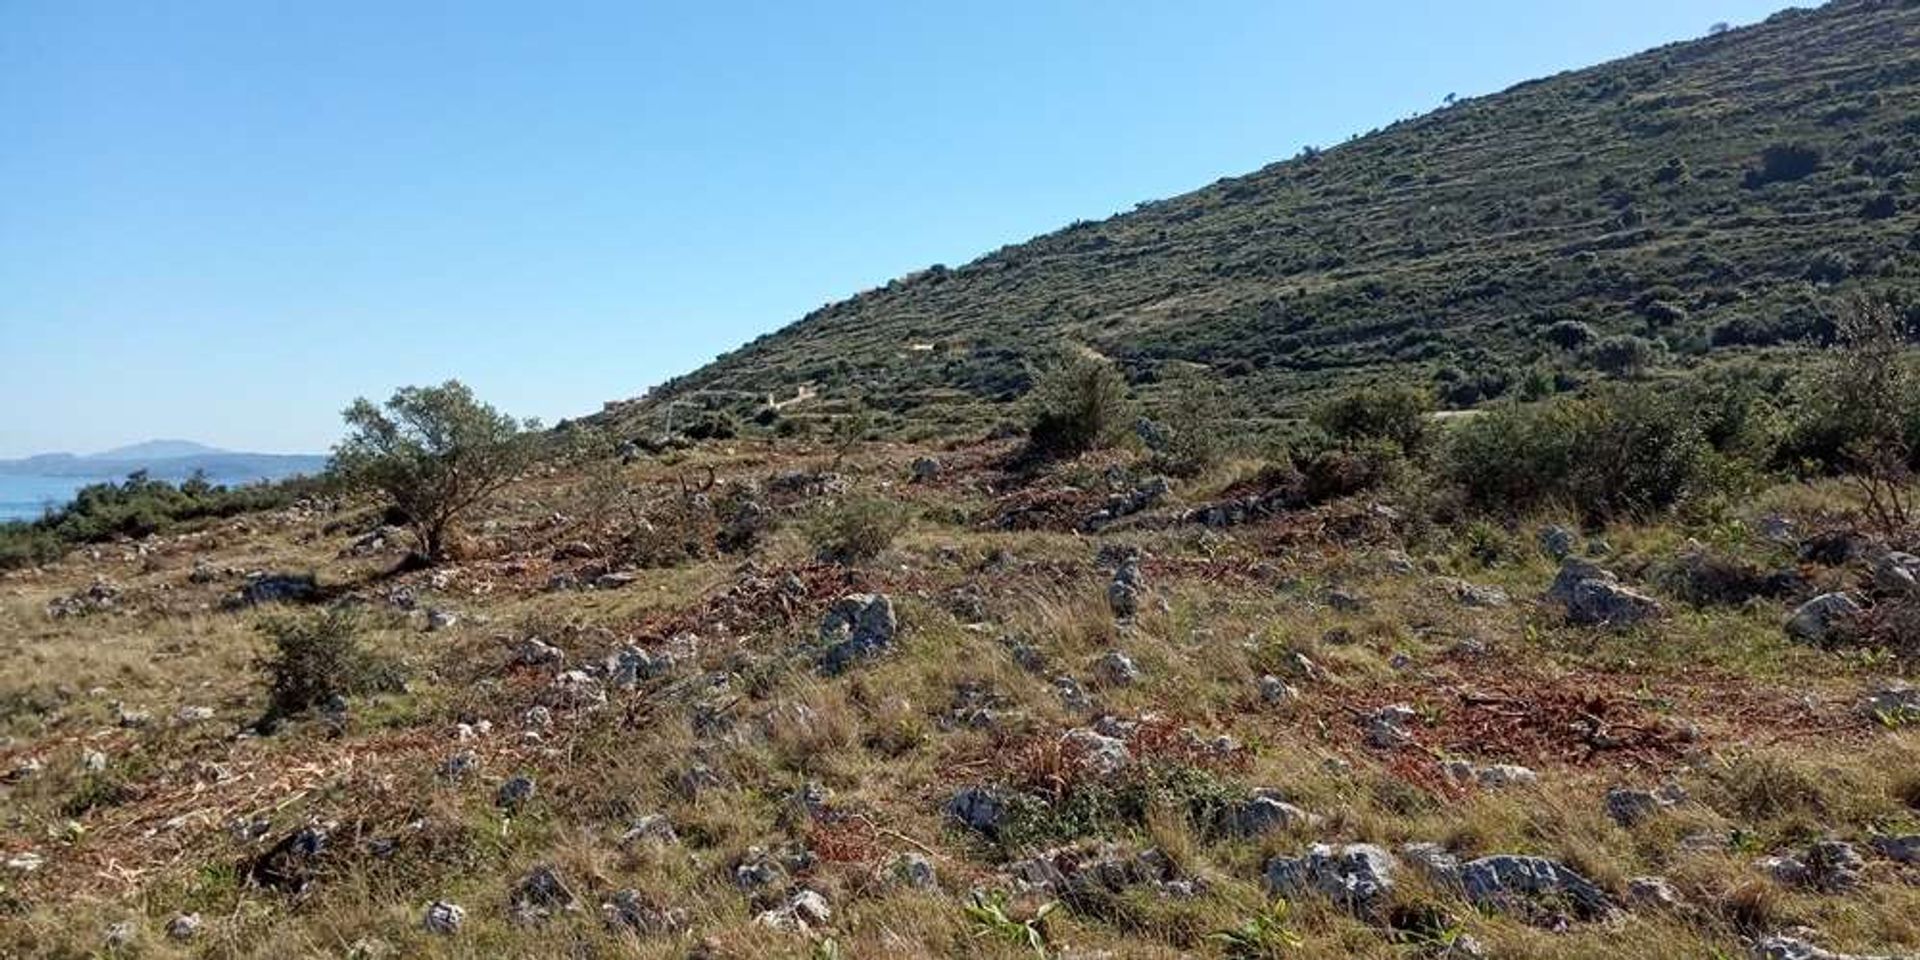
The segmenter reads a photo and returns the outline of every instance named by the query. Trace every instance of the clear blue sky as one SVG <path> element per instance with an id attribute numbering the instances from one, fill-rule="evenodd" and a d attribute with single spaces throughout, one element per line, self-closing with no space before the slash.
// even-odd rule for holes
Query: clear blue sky
<path id="1" fill-rule="evenodd" d="M 1468 96 L 1766 16 L 1779 0 L 1634 0 L 1085 2 L 595 3 L 8 0 L 0 40 L 0 456 L 58 449 L 86 451 L 159 435 L 267 451 L 323 450 L 338 437 L 338 412 L 354 397 L 459 376 L 508 412 L 554 421 L 630 395 L 823 304 L 934 262 L 957 264 L 1002 244 L 1200 186 L 1435 106 L 1447 92 Z"/>

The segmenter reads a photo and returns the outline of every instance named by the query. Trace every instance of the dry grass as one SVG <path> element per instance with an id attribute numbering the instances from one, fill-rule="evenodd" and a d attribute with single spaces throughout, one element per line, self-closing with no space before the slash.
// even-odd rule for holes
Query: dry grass
<path id="1" fill-rule="evenodd" d="M 845 466 L 858 488 L 910 500 L 922 520 L 858 570 L 818 564 L 793 522 L 807 507 L 793 500 L 753 554 L 643 570 L 622 589 L 545 590 L 553 572 L 594 573 L 595 560 L 553 555 L 582 526 L 548 526 L 555 507 L 585 502 L 570 475 L 545 476 L 514 491 L 476 555 L 436 585 L 431 572 L 383 577 L 387 557 L 339 557 L 350 532 L 321 533 L 335 515 L 246 517 L 131 559 L 118 547 L 0 582 L 0 730 L 6 769 L 34 757 L 42 772 L 4 790 L 0 853 L 46 855 L 41 871 L 0 876 L 0 956 L 94 956 L 112 923 L 134 921 L 138 956 L 686 956 L 819 956 L 823 941 L 750 925 L 784 890 L 741 891 L 732 870 L 752 849 L 812 851 L 785 880 L 826 893 L 835 911 L 828 935 L 842 956 L 1027 956 L 977 934 L 961 905 L 1030 848 L 993 843 L 953 826 L 940 811 L 955 788 L 976 782 L 1056 783 L 1055 800 L 1112 789 L 1130 799 L 1097 819 L 1105 839 L 1161 850 L 1204 891 L 1185 899 L 1138 890 L 1055 913 L 1047 925 L 1055 945 L 1135 958 L 1219 954 L 1213 934 L 1264 909 L 1263 863 L 1316 841 L 1439 842 L 1461 856 L 1527 852 L 1563 859 L 1618 896 L 1631 876 L 1667 875 L 1689 906 L 1551 934 L 1406 875 L 1395 905 L 1448 918 L 1501 956 L 1739 955 L 1742 937 L 1807 923 L 1839 948 L 1914 948 L 1920 893 L 1882 860 L 1864 890 L 1841 897 L 1787 889 L 1760 875 L 1751 860 L 1821 835 L 1851 838 L 1920 824 L 1920 732 L 1883 730 L 1852 712 L 1858 694 L 1888 663 L 1786 643 L 1778 603 L 1695 610 L 1680 602 L 1660 626 L 1623 634 L 1570 628 L 1533 602 L 1555 569 L 1517 523 L 1510 552 L 1491 566 L 1444 527 L 1406 545 L 1437 572 L 1506 589 L 1511 606 L 1475 610 L 1380 562 L 1377 531 L 1357 541 L 1331 534 L 1350 504 L 1223 533 L 1143 519 L 1109 535 L 997 530 L 990 459 L 951 449 L 937 486 L 902 483 L 912 447 L 862 450 Z M 397 586 L 462 618 L 448 631 L 396 616 L 369 639 L 408 668 L 410 690 L 356 701 L 344 728 L 306 718 L 269 737 L 234 737 L 262 708 L 255 612 L 220 609 L 238 578 L 197 585 L 187 575 L 201 558 L 219 568 L 307 570 L 378 609 Z M 628 641 L 659 651 L 686 629 L 700 635 L 696 657 L 593 710 L 552 706 L 553 727 L 529 736 L 523 715 L 546 698 L 553 669 L 509 665 L 510 641 L 537 634 L 583 666 Z M 814 671 L 815 622 L 827 599 L 858 589 L 890 593 L 904 629 L 893 653 L 838 678 Z M 268 842 L 311 820 L 336 821 L 334 852 L 303 899 L 245 883 L 243 866 L 262 846 L 233 838 L 227 821 L 257 815 L 269 821 Z M 1158 778 L 1093 777 L 1048 747 L 1093 719 L 1064 705 L 1052 680 L 1063 673 L 1087 685 L 1099 713 L 1147 721 L 1128 743 Z M 1195 817 L 1195 796 L 1271 787 L 1323 819 L 1313 826 L 1238 839 Z M 1309 897 L 1290 916 L 1302 957 L 1407 957 L 1382 930 Z M 678 474 L 712 465 L 723 482 L 759 480 L 812 460 L 754 449 L 623 471 L 621 482 L 667 491 Z M 580 896 L 580 909 L 531 927 L 508 920 L 509 885 L 534 864 L 552 864 Z M 1129 626 L 1113 622 L 1097 547 L 1115 542 L 1142 548 L 1153 603 Z M 637 938 L 607 929 L 599 903 L 627 887 L 688 912 L 685 933 Z M 1609 565 L 1631 578 L 1699 531 L 1671 524 L 1611 528 Z M 1652 786 L 1669 779 L 1688 787 L 1692 800 L 1630 829 L 1608 820 L 1600 799 L 1611 785 Z M 1567 729 L 1570 711 L 1601 709 L 1620 725 L 1693 724 L 1698 737 L 1595 748 Z M 1452 784 L 1438 770 L 1441 757 L 1528 764 L 1540 784 L 1495 791 Z M 44 605 L 105 575 L 122 587 L 122 611 L 53 622 Z M 1390 752 L 1367 745 L 1362 717 L 1389 702 L 1415 706 L 1414 747 Z M 929 857 L 941 878 L 932 891 L 887 882 L 885 865 L 904 852 Z M 455 939 L 427 935 L 418 920 L 432 898 L 465 904 L 468 925 Z M 1091 663 L 1114 648 L 1140 665 L 1140 683 L 1105 689 L 1091 682 Z M 519 772 L 536 778 L 537 796 L 512 818 L 493 807 L 493 790 Z M 620 834 L 645 814 L 665 814 L 681 842 L 620 844 Z M 1182 488 L 1194 503 L 1233 486 L 1251 470 L 1231 463 Z M 197 910 L 205 932 L 187 946 L 166 940 L 168 918 Z M 1771 493 L 1768 508 L 1830 509 L 1818 490 Z M 1296 703 L 1263 703 L 1257 679 L 1273 672 L 1296 686 Z M 474 752 L 478 771 L 462 782 L 438 776 L 439 763 L 461 749 Z M 153 713 L 150 727 L 120 729 L 113 702 Z M 823 811 L 796 802 L 811 785 L 831 792 Z M 213 721 L 173 720 L 189 704 L 213 707 Z M 1694 851 L 1681 840 L 1704 833 L 1732 844 Z M 1729 540 L 1724 550 L 1764 558 L 1767 545 Z M 486 721 L 493 731 L 461 743 L 454 730 Z M 1203 745 L 1224 733 L 1238 748 L 1216 757 Z M 105 772 L 83 770 L 85 750 L 107 754 Z M 1333 605 L 1333 587 L 1362 598 L 1357 610 Z M 1301 675 L 1294 653 L 1318 663 L 1319 676 Z M 696 766 L 714 779 L 688 788 Z"/>

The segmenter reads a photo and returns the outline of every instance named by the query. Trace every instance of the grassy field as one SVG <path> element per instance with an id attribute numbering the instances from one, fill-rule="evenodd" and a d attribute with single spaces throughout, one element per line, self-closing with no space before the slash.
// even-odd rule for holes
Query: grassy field
<path id="1" fill-rule="evenodd" d="M 1920 875 L 1871 844 L 1920 829 L 1920 724 L 1862 710 L 1876 686 L 1911 674 L 1912 663 L 1883 648 L 1795 643 L 1781 623 L 1812 592 L 1860 585 L 1862 563 L 1804 560 L 1798 541 L 1858 523 L 1850 491 L 1835 481 L 1768 489 L 1739 514 L 1581 528 L 1555 511 L 1495 522 L 1430 523 L 1379 491 L 1224 527 L 1193 522 L 1188 511 L 1255 485 L 1261 464 L 1229 459 L 1097 531 L 1085 519 L 1148 477 L 1141 455 L 1107 451 L 1037 469 L 1013 465 L 1014 443 L 862 444 L 833 472 L 833 451 L 790 441 L 711 442 L 671 458 L 542 468 L 469 528 L 457 562 L 396 574 L 397 544 L 355 546 L 380 520 L 365 504 L 314 501 L 72 552 L 60 562 L 0 578 L 0 770 L 21 770 L 0 788 L 0 956 L 1060 956 L 1472 956 L 1744 956 L 1780 932 L 1861 954 L 1920 951 Z M 360 642 L 407 681 L 296 715 L 264 734 L 266 624 L 340 604 L 360 611 Z M 1410 843 L 1436 843 L 1463 861 L 1501 853 L 1548 856 L 1595 883 L 1612 907 L 1587 917 L 1562 894 L 1480 904 L 1397 852 Z M 1629 629 L 1575 625 L 1543 595 L 1558 570 L 1535 536 L 1556 522 L 1575 532 L 1573 546 L 1661 602 L 1665 615 Z M 1401 858 L 1391 891 L 1363 911 L 1309 890 L 1269 890 L 1268 865 L 1317 844 L 1374 843 Z M 835 674 L 821 671 L 820 619 L 842 595 L 888 596 L 898 631 L 886 652 Z M 1800 576 L 1787 594 L 1695 605 L 1679 559 L 1694 551 Z M 1825 839 L 1849 841 L 1865 860 L 1844 889 L 1781 879 L 1761 862 Z M 890 504 L 876 556 L 840 562 L 818 559 L 826 516 L 872 500 Z M 244 608 L 230 602 L 252 572 L 313 574 L 317 596 Z M 1608 790 L 1674 784 L 1686 798 L 1625 826 L 1609 816 Z M 990 832 L 963 826 L 948 803 L 971 786 L 993 791 L 1004 809 Z M 1136 615 L 1117 619 L 1108 594 L 1116 565 L 1134 555 L 1145 584 Z M 1446 761 L 1527 766 L 1532 782 L 1494 787 L 1448 775 Z M 1298 810 L 1258 831 L 1231 826 L 1258 789 Z M 631 688 L 619 688 L 605 660 L 629 643 L 656 656 Z M 1370 719 L 1395 703 L 1409 707 L 1402 742 L 1380 745 Z M 756 531 L 736 553 L 713 546 L 750 500 Z M 422 919 L 435 900 L 464 908 L 457 934 L 429 932 Z M 96 583 L 111 584 L 112 601 L 49 614 Z M 1643 903 L 1634 879 L 1664 877 L 1676 902 Z M 522 661 L 532 637 L 565 652 L 564 663 Z M 530 776 L 532 797 L 503 809 L 501 785 Z M 1460 582 L 1504 592 L 1505 602 L 1462 603 Z M 1138 672 L 1122 684 L 1101 663 L 1117 650 Z M 831 916 L 792 909 L 800 890 L 819 894 Z M 285 842 L 312 826 L 326 841 L 306 854 Z M 941 469 L 917 482 L 910 464 L 925 455 Z M 184 914 L 198 916 L 190 938 L 168 933 Z M 522 886 L 543 867 L 558 883 Z"/>

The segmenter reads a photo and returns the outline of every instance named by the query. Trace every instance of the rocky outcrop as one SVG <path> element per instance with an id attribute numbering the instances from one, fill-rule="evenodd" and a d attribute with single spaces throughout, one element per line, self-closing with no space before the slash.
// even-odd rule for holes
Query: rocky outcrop
<path id="1" fill-rule="evenodd" d="M 1629 628 L 1665 615 L 1664 608 L 1657 600 L 1621 585 L 1613 574 L 1588 561 L 1569 557 L 1563 563 L 1559 573 L 1547 592 L 1546 599 L 1565 608 L 1569 622 L 1584 625 L 1604 625 L 1621 628 Z"/>
<path id="2" fill-rule="evenodd" d="M 898 626 L 891 598 L 882 594 L 851 594 L 836 601 L 823 618 L 819 630 L 820 642 L 826 646 L 819 659 L 820 672 L 831 675 L 840 673 L 861 662 L 878 657 L 890 650 L 896 637 Z"/>

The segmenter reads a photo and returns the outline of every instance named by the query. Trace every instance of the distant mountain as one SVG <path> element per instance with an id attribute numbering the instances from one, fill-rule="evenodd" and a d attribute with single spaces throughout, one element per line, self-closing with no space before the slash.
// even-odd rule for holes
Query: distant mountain
<path id="1" fill-rule="evenodd" d="M 1841 0 L 1814 11 L 1790 10 L 1755 24 L 1464 100 L 1358 138 L 1096 222 L 1082 222 L 953 268 L 938 265 L 817 310 L 631 402 L 612 402 L 591 421 L 627 433 L 705 408 L 749 416 L 769 407 L 798 418 L 854 403 L 910 416 L 915 424 L 985 424 L 1029 388 L 1032 367 L 1070 346 L 1112 357 L 1148 404 L 1163 402 L 1185 370 L 1209 369 L 1249 416 L 1290 416 L 1329 393 L 1377 382 L 1435 384 L 1446 405 L 1462 407 L 1545 383 L 1562 390 L 1597 375 L 1584 342 L 1626 334 L 1661 344 L 1671 365 L 1791 360 L 1789 346 L 1824 337 L 1836 309 L 1858 294 L 1920 304 L 1920 32 L 1920 3 L 1906 0 Z M 1259 116 L 1281 108 L 1246 91 L 1220 91 Z"/>
<path id="2" fill-rule="evenodd" d="M 228 455 L 233 452 L 191 441 L 176 439 L 154 439 L 84 456 L 83 459 L 99 461 L 139 461 L 173 459 L 197 456 L 211 456 Z"/>
<path id="3" fill-rule="evenodd" d="M 251 453 L 225 450 L 190 441 L 174 439 L 156 439 L 86 455 L 53 453 L 0 461 L 0 476 L 27 476 L 81 478 L 92 480 L 114 479 L 142 470 L 155 479 L 181 481 L 199 472 L 214 482 L 229 485 L 318 473 L 324 469 L 328 458 L 322 455 Z"/>

